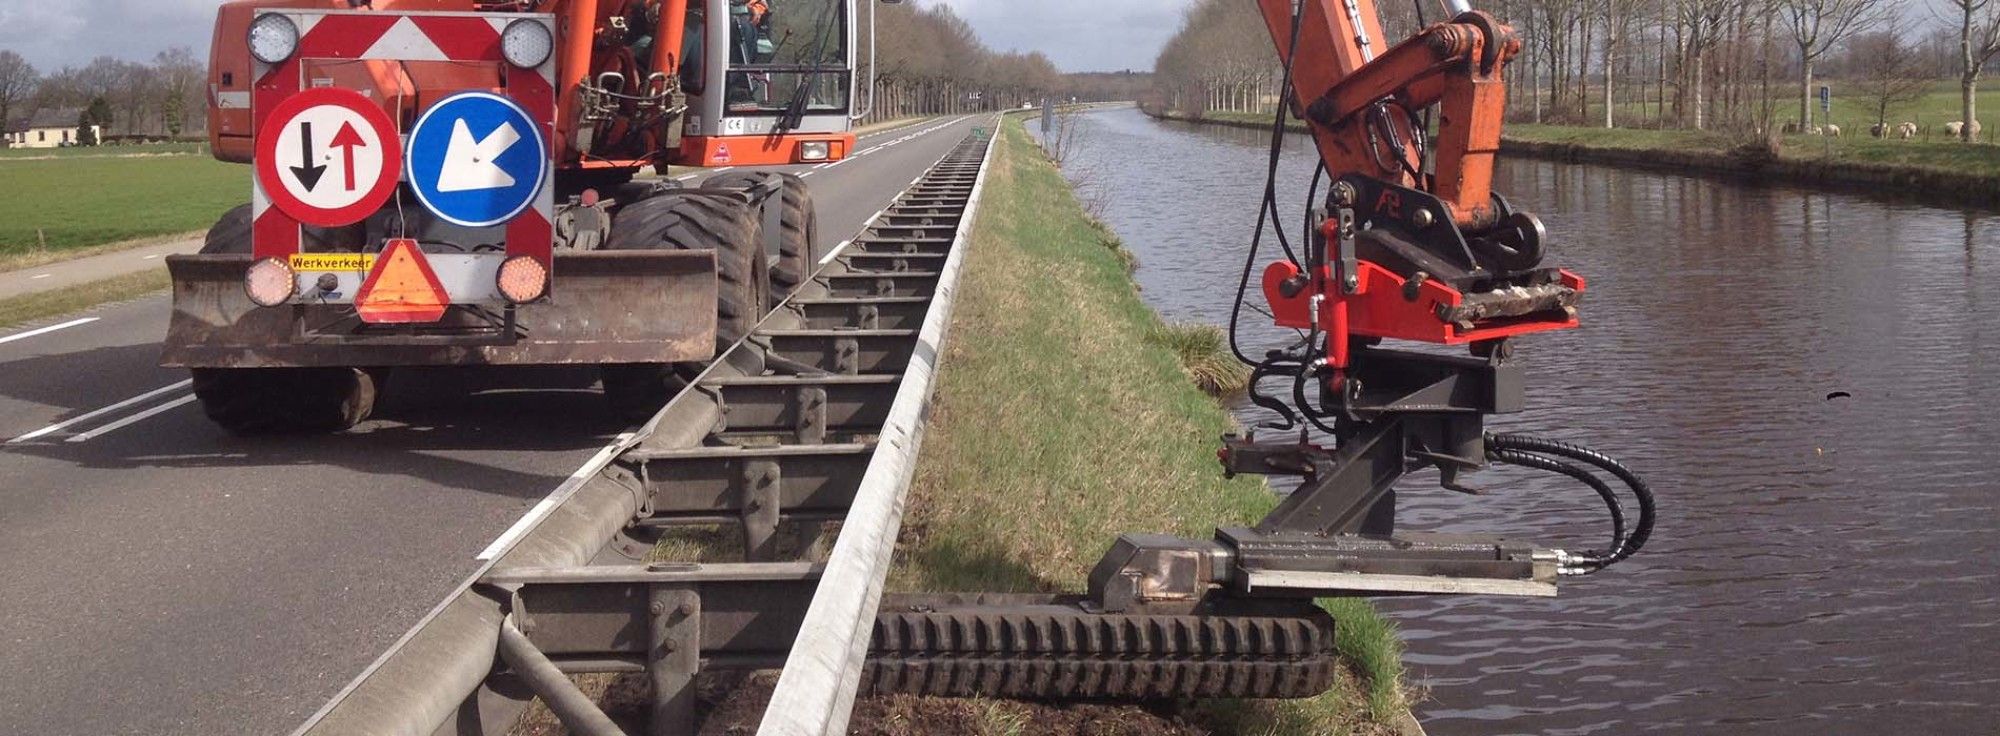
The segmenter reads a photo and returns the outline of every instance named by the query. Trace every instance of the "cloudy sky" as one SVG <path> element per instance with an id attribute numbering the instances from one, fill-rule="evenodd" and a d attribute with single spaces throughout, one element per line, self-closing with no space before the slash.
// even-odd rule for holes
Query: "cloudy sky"
<path id="1" fill-rule="evenodd" d="M 920 0 L 951 5 L 971 23 L 989 45 L 1000 50 L 1043 51 L 1065 70 L 1149 69 L 1158 49 L 1177 27 L 1181 12 L 1192 0 Z M 68 65 L 81 66 L 100 54 L 133 60 L 148 60 L 157 52 L 174 45 L 188 46 L 205 58 L 216 0 L 0 0 L 0 48 L 18 52 L 46 72 Z"/>

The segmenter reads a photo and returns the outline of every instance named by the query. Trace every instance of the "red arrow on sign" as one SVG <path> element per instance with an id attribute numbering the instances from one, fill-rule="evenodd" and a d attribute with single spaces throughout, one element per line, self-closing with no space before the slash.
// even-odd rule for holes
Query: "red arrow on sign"
<path id="1" fill-rule="evenodd" d="M 366 148 L 367 144 L 349 122 L 343 122 L 342 128 L 331 141 L 330 146 L 342 149 L 344 155 L 343 160 L 344 182 L 346 191 L 353 191 L 356 187 L 354 160 L 354 147 L 359 146 Z"/>

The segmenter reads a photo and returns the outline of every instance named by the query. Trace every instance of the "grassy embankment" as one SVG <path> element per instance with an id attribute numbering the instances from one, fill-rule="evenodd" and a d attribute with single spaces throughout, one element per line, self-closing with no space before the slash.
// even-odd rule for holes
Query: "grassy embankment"
<path id="1" fill-rule="evenodd" d="M 249 167 L 224 163 L 192 154 L 143 157 L 92 157 L 21 160 L 0 159 L 0 256 L 71 250 L 115 242 L 205 229 L 230 207 L 249 199 Z"/>
<path id="2" fill-rule="evenodd" d="M 8 150 L 0 158 L 0 270 L 22 269 L 196 233 L 207 228 L 223 211 L 248 199 L 249 169 L 193 154 L 193 143 L 152 146 L 56 149 L 52 151 Z M 99 304 L 123 300 L 167 287 L 164 269 L 153 269 L 50 292 L 18 296 L 0 294 L 0 327 L 60 314 Z M 108 151 L 146 152 L 150 155 L 98 155 Z"/>
<path id="3" fill-rule="evenodd" d="M 1698 131 L 1512 124 L 1507 127 L 1502 149 L 1506 154 L 1693 173 L 1750 177 L 1799 185 L 1860 189 L 1947 205 L 2000 206 L 2000 145 L 1969 144 L 1936 138 L 1929 140 L 1881 140 L 1869 138 L 1865 129 L 1836 138 L 1801 135 L 1779 136 L 1775 146 L 1736 135 Z M 1211 111 L 1200 121 L 1239 127 L 1269 128 L 1271 115 Z"/>
<path id="4" fill-rule="evenodd" d="M 939 384 L 936 410 L 923 450 L 891 586 L 901 590 L 1081 591 L 1089 568 L 1121 531 L 1152 531 L 1206 538 L 1217 524 L 1252 522 L 1277 502 L 1258 478 L 1223 479 L 1214 459 L 1215 443 L 1232 422 L 1221 405 L 1195 385 L 1177 357 L 1172 332 L 1139 298 L 1117 240 L 1086 215 L 1063 178 L 1012 118 L 1005 125 L 973 235 Z M 1353 672 L 1329 695 L 1301 702 L 1207 702 L 1184 716 L 1196 727 L 1229 734 L 1379 733 L 1405 714 L 1399 639 L 1364 599 L 1328 601 L 1339 624 L 1339 644 Z M 973 726 L 983 734 L 1028 731 L 1046 715 L 1027 703 L 991 702 L 966 705 Z M 1113 733 L 1141 729 L 1117 720 L 1157 718 L 1133 710 L 1092 727 Z"/>

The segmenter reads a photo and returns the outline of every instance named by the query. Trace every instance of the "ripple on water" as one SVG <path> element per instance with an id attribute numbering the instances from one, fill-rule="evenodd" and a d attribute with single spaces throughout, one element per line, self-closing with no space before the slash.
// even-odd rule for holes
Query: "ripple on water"
<path id="1" fill-rule="evenodd" d="M 1412 677 L 1430 693 L 1420 713 L 1432 734 L 1761 733 L 1989 733 L 2000 698 L 2000 580 L 2000 502 L 1986 462 L 2000 433 L 2000 358 L 2000 297 L 1987 297 L 2000 274 L 2000 220 L 1988 213 L 1875 202 L 1860 197 L 1517 159 L 1501 166 L 1495 185 L 1520 207 L 1543 215 L 1561 262 L 1591 279 L 1582 330 L 1527 340 L 1532 410 L 1496 421 L 1496 427 L 1591 443 L 1640 467 L 1662 496 L 1662 520 L 1646 555 L 1603 575 L 1568 583 L 1556 601 L 1459 598 L 1382 601 L 1403 630 Z M 1082 142 L 1064 166 L 1138 258 L 1143 297 L 1168 319 L 1224 323 L 1263 185 L 1263 133 L 1160 123 L 1124 109 L 1081 116 Z M 1608 530 L 1587 491 L 1533 473 L 1483 472 L 1490 496 L 1473 499 L 1409 484 L 1398 518 L 1410 528 L 1498 532 L 1559 546 L 1599 544 Z M 1307 147 L 1294 136 L 1279 170 L 1288 212 L 1297 213 L 1310 174 Z M 1246 312 L 1246 340 L 1267 345 L 1286 335 Z M 1237 406 L 1245 423 L 1271 419 Z"/>

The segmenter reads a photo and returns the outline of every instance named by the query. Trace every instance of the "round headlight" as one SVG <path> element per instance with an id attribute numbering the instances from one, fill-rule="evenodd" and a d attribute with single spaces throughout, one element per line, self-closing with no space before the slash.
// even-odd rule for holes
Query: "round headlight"
<path id="1" fill-rule="evenodd" d="M 553 39 L 548 27 L 540 22 L 528 19 L 517 19 L 506 26 L 502 35 L 502 49 L 504 57 L 511 63 L 521 68 L 535 68 L 547 61 L 553 51 Z"/>
<path id="2" fill-rule="evenodd" d="M 259 306 L 272 307 L 283 304 L 292 298 L 297 289 L 296 274 L 283 258 L 266 258 L 257 261 L 250 266 L 245 277 L 245 291 L 250 300 Z"/>
<path id="3" fill-rule="evenodd" d="M 250 28 L 248 39 L 251 54 L 260 61 L 269 64 L 277 64 L 290 58 L 297 50 L 299 39 L 299 32 L 295 23 L 288 17 L 279 13 L 266 13 L 257 17 Z"/>
<path id="4" fill-rule="evenodd" d="M 512 256 L 503 261 L 496 274 L 497 286 L 503 297 L 513 304 L 523 304 L 534 301 L 545 295 L 548 285 L 548 270 L 540 261 L 528 256 Z"/>

